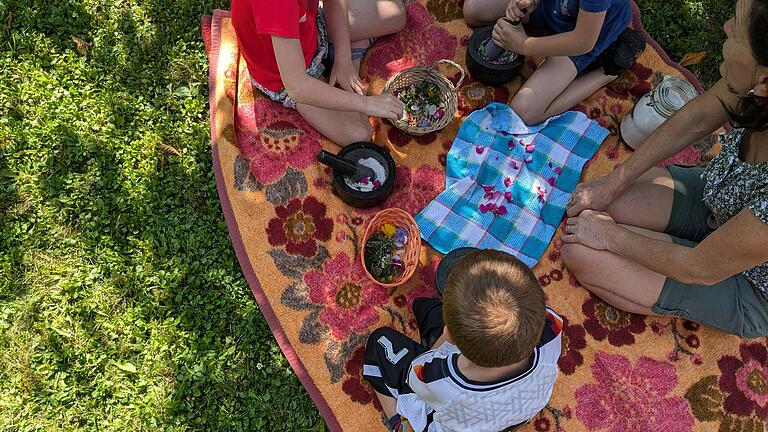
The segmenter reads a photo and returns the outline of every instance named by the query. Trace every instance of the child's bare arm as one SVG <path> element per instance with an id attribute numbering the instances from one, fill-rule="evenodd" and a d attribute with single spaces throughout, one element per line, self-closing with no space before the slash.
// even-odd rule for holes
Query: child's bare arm
<path id="1" fill-rule="evenodd" d="M 606 15 L 606 11 L 594 13 L 580 10 L 574 31 L 543 37 L 531 37 L 527 35 L 521 26 L 514 26 L 507 20 L 503 19 L 498 21 L 494 30 L 494 40 L 509 50 L 525 55 L 529 55 L 545 57 L 582 55 L 591 51 L 594 47 L 600 34 Z"/>
<path id="2" fill-rule="evenodd" d="M 358 72 L 353 65 L 351 57 L 351 46 L 349 26 L 349 17 L 347 5 L 347 0 L 325 0 L 323 9 L 328 27 L 329 36 L 334 46 L 335 56 L 331 81 L 329 84 L 334 87 L 337 82 L 344 90 L 351 91 L 363 95 L 363 86 L 359 78 Z"/>
<path id="3" fill-rule="evenodd" d="M 280 74 L 289 96 L 297 103 L 339 111 L 360 112 L 372 116 L 397 120 L 402 116 L 402 103 L 391 95 L 369 96 L 364 96 L 332 87 L 326 83 L 307 75 L 301 47 L 298 39 L 291 39 L 272 36 L 272 42 Z"/>

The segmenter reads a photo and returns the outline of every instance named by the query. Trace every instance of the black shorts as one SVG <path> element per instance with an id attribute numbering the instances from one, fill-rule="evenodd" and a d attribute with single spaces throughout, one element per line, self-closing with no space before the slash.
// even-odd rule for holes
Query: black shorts
<path id="1" fill-rule="evenodd" d="M 391 328 L 383 327 L 376 330 L 370 335 L 366 345 L 366 349 L 363 372 L 363 376 L 378 393 L 391 396 L 397 398 L 400 394 L 413 393 L 407 383 L 408 373 L 413 360 L 425 352 L 430 350 L 435 341 L 442 335 L 444 325 L 442 314 L 442 303 L 439 299 L 425 298 L 416 298 L 413 304 L 413 311 L 417 321 L 422 341 L 420 343 Z"/>

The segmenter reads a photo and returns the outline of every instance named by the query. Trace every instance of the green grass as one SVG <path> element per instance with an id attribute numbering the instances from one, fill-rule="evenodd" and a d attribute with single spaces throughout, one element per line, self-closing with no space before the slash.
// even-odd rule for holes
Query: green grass
<path id="1" fill-rule="evenodd" d="M 325 425 L 278 348 L 249 291 L 234 254 L 217 198 L 209 145 L 207 63 L 199 33 L 199 17 L 216 7 L 227 8 L 227 0 L 28 0 L 0 1 L 0 431 L 109 430 L 271 430 L 290 431 L 323 430 Z M 643 1 L 645 27 L 678 59 L 686 52 L 706 50 L 713 54 L 696 71 L 707 85 L 717 80 L 717 55 L 723 36 L 719 28 L 733 7 L 710 0 L 693 3 L 676 0 Z M 72 35 L 91 43 L 86 57 L 78 53 Z M 159 144 L 171 145 L 181 153 L 181 158 L 157 150 Z"/>
<path id="2" fill-rule="evenodd" d="M 722 61 L 722 45 L 725 39 L 723 24 L 734 15 L 736 0 L 637 0 L 641 13 L 643 25 L 648 32 L 666 51 L 673 61 L 680 61 L 686 53 L 706 51 L 707 55 L 702 63 L 688 67 L 699 79 L 704 87 L 708 88 L 720 79 L 719 66 Z"/>

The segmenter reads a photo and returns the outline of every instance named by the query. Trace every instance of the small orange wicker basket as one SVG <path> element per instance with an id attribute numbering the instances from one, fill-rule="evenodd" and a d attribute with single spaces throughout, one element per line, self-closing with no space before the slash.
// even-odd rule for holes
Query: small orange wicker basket
<path id="1" fill-rule="evenodd" d="M 395 287 L 401 285 L 410 279 L 414 273 L 418 265 L 421 243 L 421 237 L 419 228 L 412 216 L 400 208 L 388 208 L 377 213 L 372 219 L 365 231 L 361 240 L 360 255 L 361 262 L 369 279 L 377 284 L 386 287 Z M 403 247 L 404 253 L 401 257 L 405 267 L 403 273 L 390 283 L 384 283 L 377 280 L 369 271 L 365 264 L 365 248 L 369 238 L 379 230 L 384 224 L 391 224 L 404 229 L 408 232 L 408 241 Z"/>

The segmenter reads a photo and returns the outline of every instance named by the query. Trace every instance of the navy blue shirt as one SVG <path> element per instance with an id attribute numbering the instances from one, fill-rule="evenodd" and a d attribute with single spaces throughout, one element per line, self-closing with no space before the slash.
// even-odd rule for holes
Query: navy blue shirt
<path id="1" fill-rule="evenodd" d="M 606 11 L 606 16 L 600 34 L 593 50 L 588 54 L 581 56 L 573 56 L 572 58 L 577 65 L 579 72 L 616 40 L 623 30 L 627 28 L 632 19 L 630 0 L 542 0 L 531 16 L 531 22 L 536 25 L 544 25 L 555 33 L 563 33 L 575 30 L 579 10 L 596 13 Z M 584 58 L 580 63 L 578 58 Z"/>

